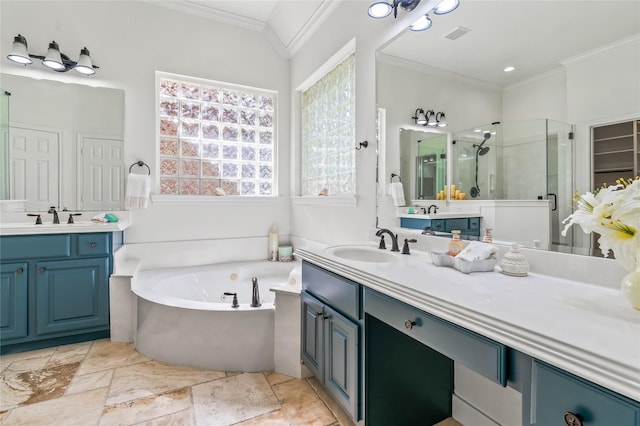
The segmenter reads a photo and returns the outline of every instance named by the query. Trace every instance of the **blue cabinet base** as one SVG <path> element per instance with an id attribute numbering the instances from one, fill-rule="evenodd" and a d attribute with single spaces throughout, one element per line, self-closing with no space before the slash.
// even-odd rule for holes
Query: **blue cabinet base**
<path id="1" fill-rule="evenodd" d="M 23 352 L 51 347 L 83 342 L 107 338 L 110 338 L 110 332 L 107 328 L 107 330 L 74 335 L 34 341 L 6 345 L 0 346 L 0 355 Z"/>

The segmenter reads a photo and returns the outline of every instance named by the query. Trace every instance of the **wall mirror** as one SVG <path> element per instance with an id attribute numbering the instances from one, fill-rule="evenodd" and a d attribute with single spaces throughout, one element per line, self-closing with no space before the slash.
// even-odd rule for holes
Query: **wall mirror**
<path id="1" fill-rule="evenodd" d="M 124 90 L 105 88 L 47 80 L 43 80 L 8 74 L 0 74 L 0 84 L 3 91 L 10 94 L 3 101 L 3 108 L 8 116 L 8 133 L 3 136 L 2 165 L 3 199 L 25 200 L 26 211 L 45 211 L 51 206 L 73 210 L 119 210 L 123 208 L 125 171 L 123 162 L 124 132 Z"/>
<path id="2" fill-rule="evenodd" d="M 637 2 L 607 1 L 562 1 L 550 3 L 528 1 L 510 2 L 481 0 L 461 2 L 460 7 L 450 14 L 432 17 L 434 26 L 423 32 L 405 31 L 378 49 L 376 58 L 377 106 L 384 111 L 384 135 L 380 146 L 383 175 L 378 176 L 379 194 L 386 194 L 391 172 L 401 176 L 409 200 L 416 199 L 415 155 L 403 143 L 402 128 L 419 129 L 412 117 L 417 108 L 445 111 L 449 126 L 444 129 L 451 134 L 447 161 L 451 170 L 446 183 L 457 185 L 466 193 L 466 200 L 447 202 L 447 207 L 491 199 L 503 204 L 515 199 L 536 201 L 540 196 L 549 207 L 549 219 L 545 220 L 543 233 L 549 233 L 549 243 L 541 248 L 588 254 L 590 238 L 580 238 L 581 231 L 575 227 L 568 239 L 561 239 L 562 220 L 570 213 L 571 195 L 577 186 L 590 187 L 591 153 L 589 128 L 581 121 L 580 147 L 568 136 L 575 131 L 567 108 L 576 108 L 586 94 L 574 92 L 566 76 L 566 60 L 639 36 L 640 22 L 640 6 Z M 517 98 L 521 85 L 556 75 L 560 90 L 543 87 L 538 95 L 552 101 L 540 103 L 557 105 L 556 110 L 540 111 L 536 104 L 541 100 L 527 95 Z M 383 197 L 378 202 L 378 224 L 385 227 L 398 226 L 397 209 L 390 207 Z M 604 122 L 606 113 L 588 117 L 591 123 Z M 518 243 L 535 248 L 537 238 L 532 237 Z M 483 129 L 493 134 L 479 151 L 484 135 Z M 470 197 L 473 187 L 480 189 L 476 197 Z M 517 67 L 511 72 L 503 71 L 509 64 Z M 633 76 L 629 75 L 628 85 L 634 88 Z M 477 153 L 478 177 L 474 177 Z M 572 164 L 575 176 L 567 172 Z"/>

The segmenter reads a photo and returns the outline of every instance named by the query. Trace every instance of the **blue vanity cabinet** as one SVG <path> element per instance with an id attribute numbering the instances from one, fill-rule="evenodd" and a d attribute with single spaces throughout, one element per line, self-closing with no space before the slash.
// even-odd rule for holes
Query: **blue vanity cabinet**
<path id="1" fill-rule="evenodd" d="M 400 217 L 400 225 L 402 228 L 417 229 L 423 229 L 426 227 L 431 227 L 434 231 L 443 232 L 450 232 L 453 230 L 460 230 L 462 238 L 478 240 L 480 236 L 480 217 L 435 219 L 426 219 L 417 217 L 413 218 L 405 217 Z"/>
<path id="2" fill-rule="evenodd" d="M 123 237 L 109 232 L 93 233 L 0 236 L 0 251 L 2 270 L 2 285 L 0 295 L 2 326 L 0 330 L 0 353 L 17 352 L 105 337 L 109 337 L 109 293 L 108 282 L 112 267 L 112 253 Z"/>
<path id="3" fill-rule="evenodd" d="M 0 342 L 10 339 L 22 338 L 26 337 L 28 332 L 27 327 L 27 300 L 28 294 L 27 287 L 28 267 L 28 263 L 8 263 L 0 265 Z"/>
<path id="4" fill-rule="evenodd" d="M 331 395 L 355 421 L 360 420 L 360 361 L 362 356 L 360 339 L 362 326 L 360 308 L 361 286 L 355 283 L 309 263 L 303 260 L 302 273 L 302 339 L 301 356 L 305 364 Z"/>
<path id="5" fill-rule="evenodd" d="M 545 363 L 537 360 L 533 360 L 532 369 L 531 425 L 542 426 L 552 425 L 617 426 L 640 426 L 640 402 L 632 400 L 595 384 Z"/>

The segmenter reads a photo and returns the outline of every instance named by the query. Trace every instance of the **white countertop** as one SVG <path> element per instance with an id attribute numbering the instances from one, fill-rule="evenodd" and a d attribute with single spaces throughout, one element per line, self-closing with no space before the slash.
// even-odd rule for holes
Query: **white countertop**
<path id="1" fill-rule="evenodd" d="M 401 213 L 397 216 L 403 218 L 428 219 L 432 219 L 430 220 L 439 219 L 466 218 L 482 217 L 481 213 L 454 213 L 445 212 L 441 213 L 422 214 L 414 213 L 413 214 L 407 213 Z"/>
<path id="2" fill-rule="evenodd" d="M 72 224 L 63 223 L 59 224 L 46 223 L 39 225 L 32 223 L 0 223 L 0 236 L 11 235 L 27 235 L 50 234 L 73 233 L 115 232 L 125 230 L 131 223 L 126 220 L 121 220 L 117 222 L 98 223 L 96 222 L 79 222 Z"/>
<path id="3" fill-rule="evenodd" d="M 295 250 L 296 256 L 420 309 L 502 343 L 510 347 L 634 399 L 640 402 L 640 311 L 634 310 L 619 290 L 531 273 L 526 277 L 511 277 L 500 273 L 498 268 L 492 272 L 475 272 L 467 275 L 455 269 L 433 265 L 427 253 L 414 251 L 410 256 L 397 254 L 397 261 L 381 263 L 354 261 L 337 257 L 320 247 Z"/>

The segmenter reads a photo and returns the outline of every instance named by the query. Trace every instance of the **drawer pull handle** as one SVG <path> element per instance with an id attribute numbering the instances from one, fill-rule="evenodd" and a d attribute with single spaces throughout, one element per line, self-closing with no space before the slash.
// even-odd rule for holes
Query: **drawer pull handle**
<path id="1" fill-rule="evenodd" d="M 92 248 L 94 248 L 98 245 L 94 242 L 92 242 L 88 245 Z"/>
<path id="2" fill-rule="evenodd" d="M 404 325 L 407 330 L 411 330 L 416 324 L 416 322 L 415 321 L 407 320 L 404 323 Z"/>
<path id="3" fill-rule="evenodd" d="M 328 315 L 326 315 L 322 312 L 316 312 L 316 316 L 324 320 L 328 319 L 331 317 Z"/>
<path id="4" fill-rule="evenodd" d="M 583 418 L 581 415 L 570 412 L 566 412 L 565 414 L 564 412 L 564 420 L 567 426 L 583 426 Z"/>
<path id="5" fill-rule="evenodd" d="M 46 269 L 44 267 L 40 267 L 38 270 L 38 272 L 42 273 L 45 272 Z"/>
<path id="6" fill-rule="evenodd" d="M 19 275 L 23 273 L 23 268 L 20 268 L 16 269 L 15 273 L 17 274 L 15 275 Z"/>

